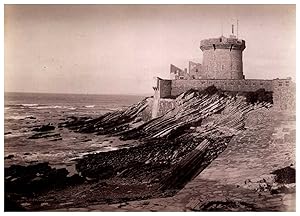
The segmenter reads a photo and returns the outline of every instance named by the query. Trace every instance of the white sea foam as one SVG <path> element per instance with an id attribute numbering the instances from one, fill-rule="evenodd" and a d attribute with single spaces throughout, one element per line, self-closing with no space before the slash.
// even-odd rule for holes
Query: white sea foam
<path id="1" fill-rule="evenodd" d="M 24 136 L 30 134 L 30 132 L 13 132 L 11 133 L 3 135 L 8 138 L 9 137 L 17 137 Z"/>
<path id="2" fill-rule="evenodd" d="M 114 111 L 121 110 L 123 108 L 105 108 L 110 111 Z"/>
<path id="3" fill-rule="evenodd" d="M 33 161 L 38 160 L 36 161 L 43 160 L 52 160 L 59 159 L 60 161 L 63 160 L 62 163 L 65 160 L 67 160 L 75 154 L 71 152 L 50 152 L 48 153 L 37 152 L 27 155 L 18 155 L 25 160 L 29 161 Z"/>
<path id="4" fill-rule="evenodd" d="M 39 105 L 40 104 L 20 104 L 21 106 L 28 107 L 35 107 Z"/>
<path id="5" fill-rule="evenodd" d="M 15 116 L 6 116 L 5 119 L 10 120 L 22 120 L 28 117 L 29 117 L 31 116 L 17 115 Z"/>
<path id="6" fill-rule="evenodd" d="M 86 155 L 99 153 L 103 152 L 107 152 L 117 150 L 120 148 L 116 147 L 102 147 L 101 150 L 92 151 L 88 152 L 84 152 L 80 153 L 76 156 L 69 159 L 71 161 L 77 159 L 79 159 Z"/>
<path id="7" fill-rule="evenodd" d="M 34 108 L 39 109 L 63 109 L 76 110 L 76 109 L 75 107 L 67 106 L 53 105 L 49 105 L 51 106 L 38 106 Z"/>
<path id="8" fill-rule="evenodd" d="M 106 151 L 112 151 L 120 149 L 117 147 L 106 146 L 108 147 L 104 147 Z M 100 152 L 100 151 L 99 150 L 99 152 Z"/>
<path id="9" fill-rule="evenodd" d="M 39 106 L 35 108 L 37 109 L 53 109 L 62 108 L 62 106 L 54 105 L 50 106 Z"/>
<path id="10" fill-rule="evenodd" d="M 90 108 L 94 108 L 96 106 L 94 105 L 87 105 L 83 107 Z"/>

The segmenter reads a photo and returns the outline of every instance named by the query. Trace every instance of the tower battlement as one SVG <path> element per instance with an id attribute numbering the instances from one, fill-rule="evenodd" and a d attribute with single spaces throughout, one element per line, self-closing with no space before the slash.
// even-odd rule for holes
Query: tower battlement
<path id="1" fill-rule="evenodd" d="M 230 38 L 227 38 L 223 36 L 222 36 L 218 38 L 213 38 L 201 40 L 200 44 L 200 48 L 202 51 L 214 49 L 224 49 L 235 50 L 239 50 L 243 51 L 246 48 L 244 40 L 237 39 L 235 36 L 231 36 Z"/>

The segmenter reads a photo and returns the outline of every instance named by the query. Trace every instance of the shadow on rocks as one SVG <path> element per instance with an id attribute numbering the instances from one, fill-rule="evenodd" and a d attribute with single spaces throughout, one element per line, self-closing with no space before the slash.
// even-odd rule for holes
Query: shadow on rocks
<path id="1" fill-rule="evenodd" d="M 63 188 L 67 186 L 79 184 L 83 183 L 84 179 L 77 174 L 70 177 L 68 177 L 69 172 L 64 168 L 59 169 L 51 168 L 47 162 L 27 166 L 13 165 L 5 169 L 5 192 L 10 193 L 27 194 L 29 195 L 33 193 L 54 189 Z"/>

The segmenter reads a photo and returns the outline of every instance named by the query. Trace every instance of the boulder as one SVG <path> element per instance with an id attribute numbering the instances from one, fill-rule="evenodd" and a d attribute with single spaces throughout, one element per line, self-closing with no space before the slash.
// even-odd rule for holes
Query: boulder
<path id="1" fill-rule="evenodd" d="M 295 169 L 289 166 L 288 166 L 281 169 L 276 170 L 271 173 L 272 174 L 276 175 L 276 182 L 278 183 L 282 183 L 286 184 L 295 183 L 296 171 Z"/>
<path id="2" fill-rule="evenodd" d="M 32 129 L 32 131 L 39 132 L 43 132 L 50 131 L 55 129 L 55 126 L 53 126 L 49 124 L 47 125 L 43 125 L 39 127 Z"/>

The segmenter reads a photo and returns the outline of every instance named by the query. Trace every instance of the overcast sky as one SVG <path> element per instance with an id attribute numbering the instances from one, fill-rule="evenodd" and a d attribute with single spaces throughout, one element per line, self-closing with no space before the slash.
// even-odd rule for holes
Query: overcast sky
<path id="1" fill-rule="evenodd" d="M 202 53 L 199 47 L 201 39 L 221 36 L 223 23 L 223 31 L 225 36 L 229 36 L 231 29 L 231 24 L 239 20 L 239 38 L 246 40 L 246 48 L 243 55 L 244 65 L 244 73 L 247 78 L 256 78 L 267 79 L 291 77 L 295 80 L 296 31 L 295 22 L 295 5 L 244 5 L 240 6 L 220 5 L 146 5 L 142 6 L 78 5 L 5 5 L 5 91 L 30 92 L 122 94 L 137 94 L 152 93 L 152 82 L 154 75 L 169 79 L 169 68 L 171 63 L 182 68 L 188 67 L 188 60 L 202 63 Z"/>

